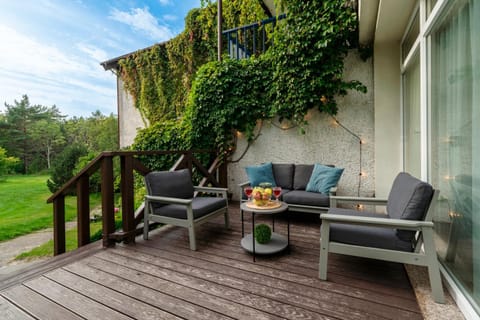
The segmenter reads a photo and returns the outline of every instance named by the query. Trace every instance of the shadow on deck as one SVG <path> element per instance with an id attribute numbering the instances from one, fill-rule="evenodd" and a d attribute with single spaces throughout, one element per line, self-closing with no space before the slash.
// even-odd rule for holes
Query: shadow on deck
<path id="1" fill-rule="evenodd" d="M 254 264 L 251 255 L 240 248 L 241 226 L 238 202 L 230 206 L 231 230 L 224 229 L 221 218 L 198 228 L 198 251 L 188 249 L 188 234 L 185 228 L 166 226 L 151 232 L 150 240 L 145 241 L 139 236 L 134 244 L 101 249 L 101 242 L 95 243 L 36 268 L 3 280 L 0 284 L 0 309 L 2 319 L 179 319 L 408 319 L 423 319 L 403 265 L 394 263 L 330 254 L 328 281 L 318 280 L 319 232 L 319 216 L 291 214 L 291 251 L 269 256 L 258 256 Z M 277 232 L 286 234 L 286 223 L 279 217 L 274 225 Z M 251 225 L 248 219 L 245 225 L 246 232 L 251 232 Z M 262 222 L 261 215 L 255 222 Z"/>

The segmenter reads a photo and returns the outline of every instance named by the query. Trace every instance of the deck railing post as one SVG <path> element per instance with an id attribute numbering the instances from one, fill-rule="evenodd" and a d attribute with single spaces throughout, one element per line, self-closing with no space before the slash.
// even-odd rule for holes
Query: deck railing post
<path id="1" fill-rule="evenodd" d="M 84 174 L 78 180 L 76 189 L 77 191 L 77 228 L 78 230 L 77 235 L 77 239 L 78 247 L 80 247 L 89 243 L 90 243 L 90 221 L 89 217 L 90 215 L 89 192 L 89 179 L 88 175 Z"/>
<path id="2" fill-rule="evenodd" d="M 126 156 L 121 156 L 121 183 L 122 205 L 122 217 L 123 231 L 128 235 L 124 241 L 126 243 L 131 243 L 135 241 L 135 227 L 136 229 L 134 218 L 134 186 L 133 163 L 133 156 L 130 155 Z"/>
<path id="3" fill-rule="evenodd" d="M 65 239 L 65 202 L 64 197 L 65 196 L 61 195 L 57 197 L 53 200 L 54 222 L 54 255 L 58 255 L 66 252 L 66 248 Z"/>
<path id="4" fill-rule="evenodd" d="M 103 158 L 101 168 L 101 186 L 102 204 L 103 236 L 103 246 L 105 247 L 114 246 L 114 241 L 109 237 L 115 230 L 114 203 L 113 171 L 113 160 L 111 156 L 107 156 Z"/>

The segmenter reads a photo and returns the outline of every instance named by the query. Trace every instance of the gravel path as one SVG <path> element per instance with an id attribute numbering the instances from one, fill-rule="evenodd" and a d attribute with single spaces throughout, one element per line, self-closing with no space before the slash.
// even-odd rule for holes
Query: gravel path
<path id="1" fill-rule="evenodd" d="M 28 251 L 52 239 L 53 239 L 53 228 L 50 228 L 37 231 L 8 241 L 0 242 L 0 276 L 14 271 L 29 264 L 35 263 L 40 260 L 49 259 L 47 258 L 41 258 L 27 261 L 23 260 L 15 261 L 14 258 L 21 253 Z M 76 227 L 76 221 L 66 222 L 66 230 Z"/>

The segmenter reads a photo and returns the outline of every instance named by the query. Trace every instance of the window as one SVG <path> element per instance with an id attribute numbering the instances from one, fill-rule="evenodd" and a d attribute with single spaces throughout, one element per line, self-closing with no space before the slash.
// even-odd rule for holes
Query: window
<path id="1" fill-rule="evenodd" d="M 480 303 L 480 91 L 480 44 L 478 36 L 480 31 L 479 14 L 479 2 L 474 0 L 458 0 L 450 2 L 430 35 L 431 50 L 430 59 L 430 85 L 431 99 L 430 103 L 431 153 L 430 171 L 432 184 L 440 190 L 440 197 L 436 218 L 436 240 L 440 260 L 459 287 L 465 292 L 478 312 Z"/>

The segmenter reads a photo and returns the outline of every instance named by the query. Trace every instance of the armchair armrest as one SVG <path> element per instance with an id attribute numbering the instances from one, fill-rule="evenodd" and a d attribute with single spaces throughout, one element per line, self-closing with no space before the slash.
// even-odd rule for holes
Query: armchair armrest
<path id="1" fill-rule="evenodd" d="M 377 218 L 371 217 L 349 216 L 333 214 L 327 214 L 321 214 L 320 216 L 321 220 L 331 223 L 336 223 L 351 224 L 368 226 L 379 227 L 383 227 L 395 229 L 410 230 L 419 230 L 423 228 L 433 228 L 434 224 L 430 221 L 402 220 L 404 219 Z"/>
<path id="2" fill-rule="evenodd" d="M 373 205 L 386 205 L 388 200 L 383 198 L 363 197 L 339 196 L 331 195 L 333 196 L 330 196 L 330 203 L 331 207 L 337 207 L 337 203 L 340 202 L 352 202 L 360 204 Z"/>
<path id="3" fill-rule="evenodd" d="M 331 189 L 330 187 L 329 195 L 330 193 L 330 197 L 335 196 L 336 196 L 337 191 L 337 187 L 332 187 Z"/>
<path id="4" fill-rule="evenodd" d="M 194 191 L 203 192 L 213 193 L 221 195 L 226 198 L 227 196 L 227 188 L 213 187 L 206 187 L 194 186 Z"/>
<path id="5" fill-rule="evenodd" d="M 151 202 L 158 202 L 167 204 L 171 204 L 188 205 L 192 203 L 192 199 L 185 199 L 169 197 L 157 196 L 146 195 L 145 198 L 147 200 Z"/>

